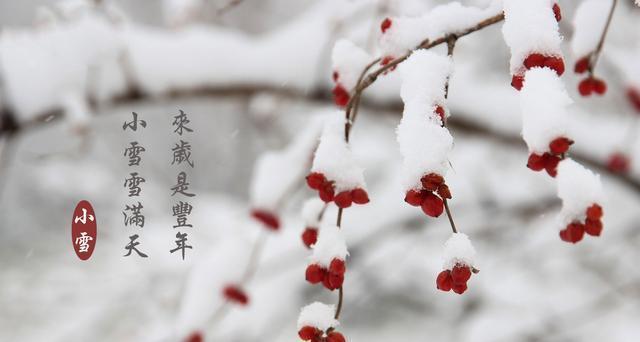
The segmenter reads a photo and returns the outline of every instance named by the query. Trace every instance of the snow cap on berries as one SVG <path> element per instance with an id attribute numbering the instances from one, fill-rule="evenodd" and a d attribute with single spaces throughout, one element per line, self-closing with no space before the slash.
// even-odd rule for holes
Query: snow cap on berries
<path id="1" fill-rule="evenodd" d="M 318 139 L 327 116 L 325 113 L 316 114 L 285 149 L 278 151 L 270 151 L 263 154 L 258 158 L 254 167 L 253 177 L 250 188 L 250 201 L 253 208 L 273 212 L 277 210 L 278 204 L 287 191 L 302 178 L 308 169 L 309 159 L 318 144 Z"/>
<path id="2" fill-rule="evenodd" d="M 523 64 L 526 57 L 533 53 L 537 53 L 547 56 L 562 56 L 562 52 L 560 47 L 562 39 L 559 33 L 559 27 L 552 9 L 552 1 L 548 0 L 503 0 L 505 20 L 502 30 L 504 40 L 511 50 L 510 69 L 512 75 L 520 75 L 525 71 Z"/>
<path id="3" fill-rule="evenodd" d="M 560 215 L 561 224 L 562 228 L 575 220 L 584 221 L 587 208 L 594 204 L 602 205 L 603 196 L 602 185 L 599 176 L 571 159 L 564 159 L 558 166 L 557 182 L 558 186 L 558 195 L 562 202 L 562 209 Z"/>
<path id="4" fill-rule="evenodd" d="M 611 1 L 595 0 L 586 0 L 581 2 L 576 10 L 573 21 L 574 31 L 571 42 L 571 48 L 573 53 L 576 58 L 582 58 L 596 50 L 598 44 L 605 26 L 606 22 L 611 5 Z"/>
<path id="5" fill-rule="evenodd" d="M 323 210 L 326 204 L 320 199 L 315 197 L 305 201 L 302 208 L 302 217 L 305 223 L 305 227 L 319 227 L 320 223 L 319 218 L 320 214 Z"/>
<path id="6" fill-rule="evenodd" d="M 318 147 L 315 154 L 311 171 L 323 174 L 327 180 L 335 182 L 335 192 L 338 193 L 345 190 L 352 190 L 358 188 L 366 189 L 363 173 L 363 170 L 356 162 L 349 146 L 346 142 L 344 136 L 344 130 L 345 120 L 343 112 L 335 111 L 333 115 L 328 119 L 324 127 Z"/>
<path id="7" fill-rule="evenodd" d="M 401 64 L 400 70 L 402 75 L 401 98 L 405 104 L 416 101 L 426 104 L 444 103 L 445 88 L 445 84 L 453 69 L 451 57 L 439 55 L 429 50 L 420 49 L 415 52 Z"/>
<path id="8" fill-rule="evenodd" d="M 315 302 L 302 308 L 297 323 L 298 330 L 306 326 L 314 327 L 320 330 L 325 331 L 330 328 L 336 328 L 340 323 L 334 318 L 335 310 L 335 305 L 329 305 L 318 302 Z"/>
<path id="9" fill-rule="evenodd" d="M 475 263 L 476 252 L 467 235 L 462 233 L 453 233 L 451 237 L 444 243 L 444 259 L 443 268 L 450 270 L 457 264 L 461 264 L 473 268 Z"/>
<path id="10" fill-rule="evenodd" d="M 334 225 L 322 225 L 320 229 L 318 239 L 316 243 L 313 247 L 313 251 L 309 260 L 311 264 L 317 264 L 325 268 L 329 268 L 332 260 L 334 259 L 345 260 L 349 253 L 348 252 L 346 243 L 340 228 Z"/>
<path id="11" fill-rule="evenodd" d="M 368 53 L 348 40 L 344 39 L 341 39 L 336 42 L 332 51 L 332 63 L 333 71 L 337 73 L 338 77 L 336 81 L 341 84 L 347 90 L 349 90 L 356 86 L 358 80 L 363 70 L 373 59 Z"/>
<path id="12" fill-rule="evenodd" d="M 526 80 L 520 94 L 520 101 L 523 118 L 523 124 L 522 135 L 529 148 L 530 152 L 541 154 L 549 151 L 549 143 L 559 137 L 567 137 L 567 129 L 568 125 L 567 108 L 572 102 L 562 82 L 555 72 L 548 68 L 534 68 L 526 72 Z"/>

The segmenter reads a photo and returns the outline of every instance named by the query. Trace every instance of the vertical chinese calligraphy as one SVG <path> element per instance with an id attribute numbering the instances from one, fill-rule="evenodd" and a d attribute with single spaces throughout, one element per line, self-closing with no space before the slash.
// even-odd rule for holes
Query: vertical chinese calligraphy
<path id="1" fill-rule="evenodd" d="M 174 129 L 173 132 L 179 136 L 179 141 L 172 149 L 172 157 L 171 165 L 195 168 L 191 157 L 191 144 L 187 141 L 183 140 L 183 134 L 188 133 L 193 133 L 193 130 L 188 125 L 190 121 L 182 109 L 178 111 L 181 113 L 173 117 L 172 125 Z M 176 232 L 175 248 L 171 249 L 170 253 L 178 252 L 184 261 L 187 249 L 194 249 L 188 242 L 188 233 L 180 231 L 189 228 L 193 228 L 192 224 L 188 223 L 188 218 L 192 211 L 193 207 L 189 202 L 181 200 L 173 205 L 172 210 L 173 215 L 176 219 L 176 224 L 172 227 L 179 230 Z M 188 191 L 190 184 L 187 178 L 187 174 L 184 170 L 177 173 L 176 184 L 170 188 L 172 198 L 176 195 L 186 197 L 185 200 L 196 195 Z"/>
<path id="2" fill-rule="evenodd" d="M 126 204 L 122 213 L 124 217 L 124 226 L 132 228 L 135 227 L 142 229 L 145 223 L 145 217 L 142 211 L 144 207 L 140 201 L 136 201 L 137 203 Z M 141 176 L 136 170 L 129 173 L 129 177 L 125 177 L 123 186 L 127 189 L 129 198 L 135 197 L 139 198 L 142 191 L 142 185 L 147 180 Z M 128 158 L 128 165 L 130 168 L 135 167 L 139 167 L 142 160 L 141 154 L 147 150 L 136 141 L 132 141 L 124 150 L 123 156 Z M 124 257 L 131 256 L 134 250 L 138 256 L 144 258 L 149 256 L 138 249 L 140 242 L 136 241 L 139 237 L 139 233 L 129 236 L 129 241 L 124 248 L 127 251 Z M 146 121 L 138 118 L 138 113 L 132 112 L 133 118 L 129 123 L 125 121 L 122 127 L 123 131 L 130 130 L 137 133 L 139 127 L 141 129 L 148 127 Z"/>

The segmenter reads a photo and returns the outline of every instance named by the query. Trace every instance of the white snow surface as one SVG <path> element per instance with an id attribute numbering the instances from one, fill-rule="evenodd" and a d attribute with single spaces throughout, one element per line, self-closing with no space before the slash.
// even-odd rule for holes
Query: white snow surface
<path id="1" fill-rule="evenodd" d="M 340 39 L 335 44 L 332 53 L 332 60 L 333 70 L 339 74 L 338 83 L 342 85 L 348 91 L 354 88 L 363 70 L 374 58 L 361 48 L 357 46 L 350 41 L 345 39 Z"/>
<path id="2" fill-rule="evenodd" d="M 611 5 L 611 0 L 585 0 L 580 3 L 574 15 L 573 23 L 574 31 L 570 46 L 575 57 L 580 58 L 584 57 L 595 50 L 602 35 Z"/>
<path id="3" fill-rule="evenodd" d="M 325 124 L 321 137 L 320 142 L 315 154 L 311 171 L 322 173 L 329 180 L 335 182 L 335 192 L 336 194 L 342 191 L 366 187 L 362 168 L 357 164 L 350 147 L 346 142 L 344 136 L 344 127 L 345 123 L 344 114 L 340 111 L 336 110 L 330 115 Z"/>
<path id="4" fill-rule="evenodd" d="M 552 8 L 553 3 L 549 0 L 503 0 L 504 5 L 505 21 L 502 29 L 503 37 L 511 52 L 510 65 L 510 70 L 512 75 L 521 74 L 524 72 L 523 61 L 529 54 L 536 53 L 540 53 L 547 56 L 562 56 L 561 46 L 562 38 L 559 33 L 559 25 L 555 18 Z"/>
<path id="5" fill-rule="evenodd" d="M 567 107 L 573 102 L 567 93 L 563 83 L 554 70 L 547 68 L 534 68 L 526 72 L 524 85 L 519 95 L 523 118 L 522 135 L 530 151 L 539 154 L 549 151 L 549 143 L 557 137 L 569 137 L 567 132 L 569 125 Z"/>
<path id="6" fill-rule="evenodd" d="M 305 326 L 309 326 L 317 328 L 324 331 L 328 329 L 337 327 L 340 323 L 334 318 L 335 310 L 336 310 L 334 305 L 329 305 L 318 302 L 315 302 L 302 308 L 297 323 L 298 330 Z"/>
<path id="7" fill-rule="evenodd" d="M 313 197 L 305 201 L 302 208 L 302 217 L 305 223 L 305 227 L 314 227 L 316 228 L 320 226 L 319 216 L 326 204 L 322 200 L 317 197 Z"/>
<path id="8" fill-rule="evenodd" d="M 428 50 L 421 49 L 416 51 L 400 65 L 400 71 L 402 75 L 402 84 L 400 92 L 401 97 L 404 103 L 408 103 L 419 102 L 423 104 L 440 104 L 444 105 L 445 83 L 453 71 L 453 64 L 451 60 L 448 56 L 443 56 Z"/>
<path id="9" fill-rule="evenodd" d="M 450 270 L 458 263 L 471 267 L 475 266 L 476 251 L 467 235 L 462 233 L 453 233 L 449 239 L 444 243 L 443 268 Z"/>
<path id="10" fill-rule="evenodd" d="M 572 221 L 577 220 L 584 221 L 586 214 L 586 209 L 596 202 L 602 207 L 603 191 L 600 176 L 571 159 L 565 159 L 559 163 L 557 177 L 558 195 L 562 201 L 562 208 L 559 217 L 562 224 L 562 228 Z"/>
<path id="11" fill-rule="evenodd" d="M 349 253 L 348 252 L 346 243 L 342 231 L 338 226 L 330 224 L 322 225 L 319 232 L 317 243 L 312 246 L 312 254 L 309 259 L 309 264 L 317 264 L 323 267 L 328 268 L 331 262 L 335 258 L 345 260 Z"/>

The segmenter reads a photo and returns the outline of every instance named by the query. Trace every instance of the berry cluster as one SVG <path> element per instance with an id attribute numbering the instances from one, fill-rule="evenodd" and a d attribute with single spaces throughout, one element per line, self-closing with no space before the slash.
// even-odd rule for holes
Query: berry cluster
<path id="1" fill-rule="evenodd" d="M 600 236 L 603 228 L 602 220 L 603 212 L 602 207 L 597 204 L 592 204 L 586 211 L 586 219 L 584 224 L 579 221 L 574 221 L 568 224 L 565 229 L 561 230 L 559 234 L 561 239 L 566 242 L 575 243 L 581 241 L 585 233 L 592 236 Z"/>
<path id="2" fill-rule="evenodd" d="M 267 228 L 274 231 L 278 230 L 280 226 L 279 218 L 274 214 L 268 211 L 259 209 L 254 209 L 250 212 L 252 217 L 260 222 Z"/>
<path id="3" fill-rule="evenodd" d="M 450 191 L 442 176 L 434 173 L 431 173 L 421 177 L 422 189 L 414 190 L 414 189 L 407 191 L 404 201 L 413 206 L 420 207 L 426 215 L 433 217 L 437 217 L 441 215 L 444 209 L 444 200 L 452 198 Z"/>
<path id="4" fill-rule="evenodd" d="M 540 53 L 532 53 L 525 58 L 523 62 L 524 69 L 529 70 L 536 67 L 544 68 L 545 67 L 549 68 L 553 70 L 560 76 L 564 73 L 565 69 L 564 61 L 561 56 L 546 56 Z M 524 81 L 524 73 L 512 75 L 512 80 L 511 84 L 515 89 L 520 90 L 522 89 Z"/>
<path id="5" fill-rule="evenodd" d="M 236 303 L 244 306 L 248 304 L 249 298 L 245 291 L 236 285 L 228 285 L 224 287 L 223 292 L 224 297 L 230 302 Z"/>
<path id="6" fill-rule="evenodd" d="M 552 177 L 556 177 L 557 173 L 557 167 L 560 161 L 564 159 L 564 155 L 569 149 L 569 147 L 575 142 L 565 137 L 560 137 L 553 140 L 549 145 L 549 151 L 541 155 L 534 153 L 530 154 L 527 165 L 531 169 L 535 171 L 540 171 L 545 170 Z"/>
<path id="7" fill-rule="evenodd" d="M 577 61 L 574 68 L 575 73 L 582 74 L 589 71 L 589 76 L 580 81 L 578 88 L 580 95 L 585 97 L 590 95 L 594 93 L 600 95 L 606 94 L 607 87 L 606 83 L 601 79 L 594 77 L 592 71 L 591 58 L 591 54 L 582 58 Z"/>
<path id="8" fill-rule="evenodd" d="M 607 168 L 614 173 L 618 173 L 623 174 L 629 172 L 631 166 L 631 162 L 628 156 L 621 152 L 614 152 L 609 158 L 607 162 Z"/>
<path id="9" fill-rule="evenodd" d="M 471 267 L 463 264 L 458 263 L 450 270 L 444 270 L 440 272 L 436 280 L 437 289 L 447 292 L 451 290 L 456 293 L 460 294 L 464 293 L 467 289 L 467 283 L 471 276 L 472 272 Z"/>
<path id="10" fill-rule="evenodd" d="M 345 342 L 346 340 L 344 336 L 340 333 L 334 330 L 329 332 L 325 335 L 323 331 L 315 327 L 311 326 L 303 326 L 298 332 L 299 337 L 304 341 L 319 342 Z"/>
<path id="11" fill-rule="evenodd" d="M 347 105 L 350 99 L 349 93 L 339 81 L 339 73 L 335 70 L 332 75 L 333 80 L 336 85 L 332 91 L 334 97 L 334 101 L 337 106 L 343 107 Z"/>
<path id="12" fill-rule="evenodd" d="M 346 269 L 345 261 L 337 258 L 333 258 L 328 269 L 317 264 L 312 264 L 307 267 L 305 274 L 306 280 L 312 284 L 322 283 L 327 289 L 332 291 L 341 287 L 344 281 L 344 276 Z"/>
<path id="13" fill-rule="evenodd" d="M 342 191 L 335 195 L 335 190 L 334 181 L 327 180 L 323 173 L 313 172 L 306 177 L 307 184 L 310 188 L 318 191 L 320 199 L 327 203 L 332 201 L 340 208 L 349 208 L 353 203 L 362 205 L 368 203 L 369 201 L 368 193 L 362 188 L 358 188 Z"/>

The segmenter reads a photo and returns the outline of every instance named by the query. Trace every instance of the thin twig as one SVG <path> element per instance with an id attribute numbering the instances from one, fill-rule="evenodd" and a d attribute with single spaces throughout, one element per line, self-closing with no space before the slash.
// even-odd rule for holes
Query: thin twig
<path id="1" fill-rule="evenodd" d="M 613 14 L 618 0 L 612 0 L 612 4 L 608 15 L 606 23 L 601 35 L 600 39 L 596 48 L 593 52 L 591 56 L 591 62 L 589 66 L 589 72 L 591 76 L 593 76 L 593 72 L 600 56 L 604 43 L 607 34 L 612 20 Z"/>

